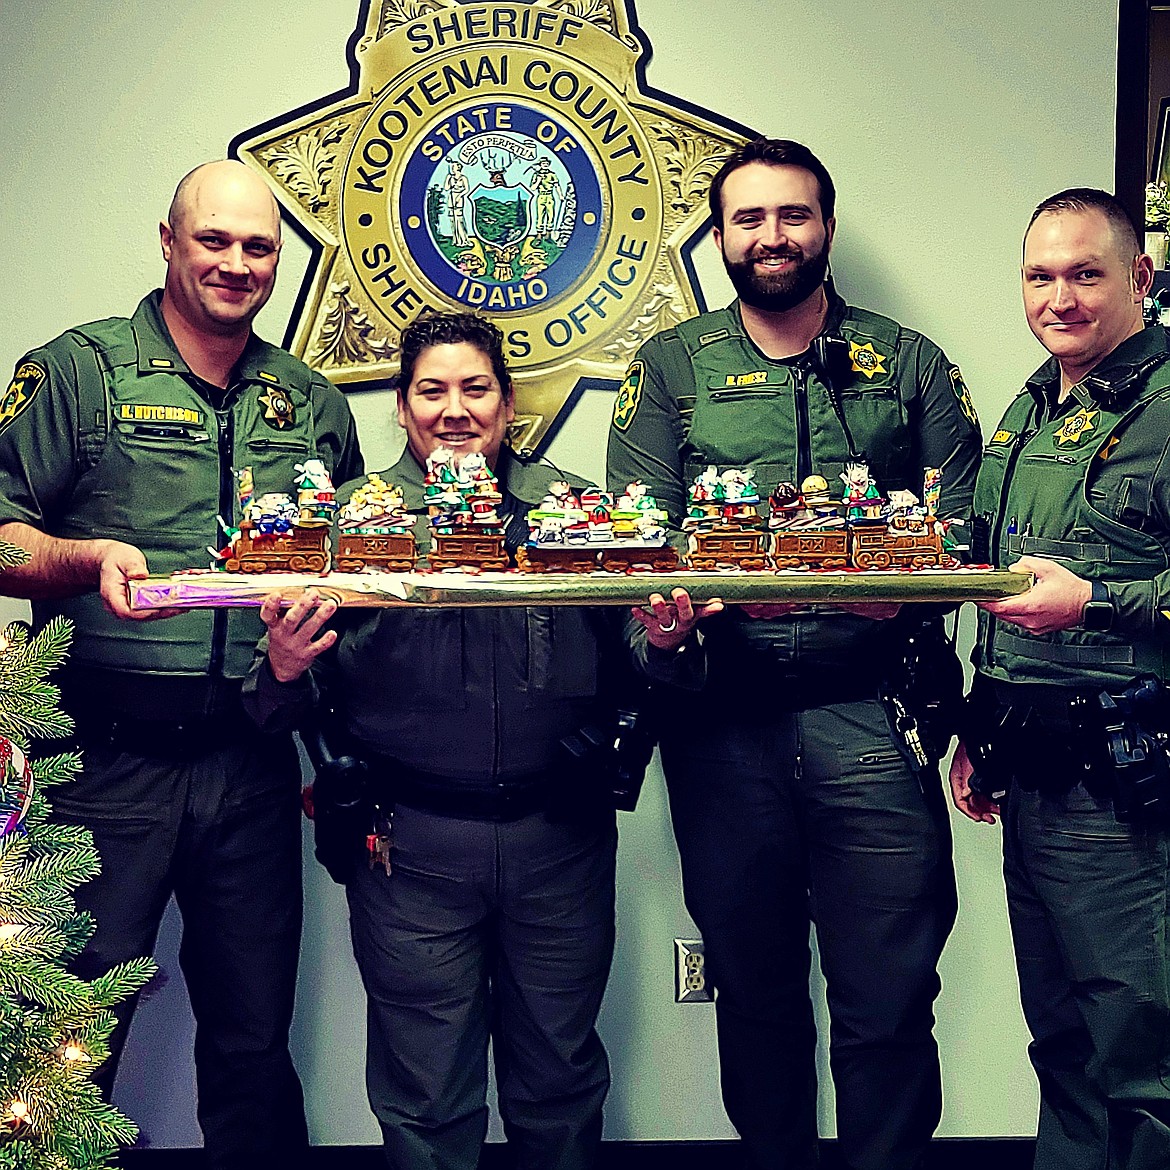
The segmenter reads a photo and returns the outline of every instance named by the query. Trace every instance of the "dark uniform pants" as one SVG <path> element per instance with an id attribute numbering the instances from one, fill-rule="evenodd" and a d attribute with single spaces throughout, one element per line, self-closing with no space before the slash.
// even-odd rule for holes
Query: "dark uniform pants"
<path id="1" fill-rule="evenodd" d="M 1004 869 L 1023 1008 L 1033 1039 L 1029 1052 L 1039 1080 L 1041 1103 L 1035 1166 L 1037 1170 L 1160 1170 L 1170 1167 L 1170 953 L 1167 933 L 1170 892 L 1168 833 L 1118 824 L 1108 802 L 1096 800 L 1079 785 L 1066 795 L 1046 796 L 1013 788 L 1004 809 Z"/>
<path id="2" fill-rule="evenodd" d="M 843 703 L 799 712 L 774 712 L 743 700 L 726 712 L 677 721 L 662 750 L 687 907 L 703 935 L 708 971 L 714 984 L 723 1099 L 730 1119 L 743 1139 L 747 1164 L 760 1170 L 802 1170 L 817 1163 L 816 1029 L 809 994 L 810 922 L 814 923 L 830 1013 L 830 1059 L 836 1093 L 839 1149 L 851 1170 L 908 1170 L 919 1165 L 941 1114 L 941 1085 L 932 1006 L 940 988 L 936 967 L 956 911 L 948 812 L 936 772 L 916 776 L 893 743 L 884 713 L 877 701 Z"/>
<path id="3" fill-rule="evenodd" d="M 616 834 L 612 812 L 601 824 L 551 823 L 541 814 L 506 823 L 442 817 L 402 807 L 394 814 L 392 873 L 363 867 L 347 887 L 354 950 L 368 997 L 367 1084 L 371 1105 L 382 1127 L 387 1161 L 396 1170 L 475 1170 L 487 1129 L 487 1049 L 492 1037 L 500 1115 L 519 1170 L 581 1170 L 594 1165 L 601 1137 L 603 1104 L 609 1085 L 608 1061 L 595 1027 L 613 955 Z"/>
<path id="4" fill-rule="evenodd" d="M 73 968 L 90 980 L 116 963 L 152 952 L 167 902 L 174 892 L 184 922 L 180 958 L 196 1022 L 195 1055 L 199 1119 L 211 1170 L 253 1168 L 308 1148 L 301 1088 L 288 1047 L 302 920 L 299 766 L 291 739 L 257 737 L 214 748 L 183 762 L 145 758 L 83 743 L 84 773 L 77 781 L 52 793 L 55 820 L 89 827 L 101 856 L 102 874 L 77 889 L 78 907 L 92 912 L 97 932 Z M 109 1092 L 134 1005 L 121 1005 L 113 1055 L 96 1078 Z"/>

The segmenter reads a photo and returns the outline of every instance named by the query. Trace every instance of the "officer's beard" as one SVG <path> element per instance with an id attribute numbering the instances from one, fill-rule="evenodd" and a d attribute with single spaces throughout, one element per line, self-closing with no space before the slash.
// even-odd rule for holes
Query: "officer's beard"
<path id="1" fill-rule="evenodd" d="M 765 253 L 757 252 L 756 256 L 733 262 L 723 253 L 724 266 L 740 300 L 755 309 L 771 312 L 785 312 L 804 302 L 824 283 L 828 273 L 829 255 L 829 243 L 827 239 L 818 254 L 805 258 L 799 249 L 787 249 Z M 771 275 L 757 273 L 754 261 L 761 255 L 791 257 L 797 262 L 790 271 Z"/>

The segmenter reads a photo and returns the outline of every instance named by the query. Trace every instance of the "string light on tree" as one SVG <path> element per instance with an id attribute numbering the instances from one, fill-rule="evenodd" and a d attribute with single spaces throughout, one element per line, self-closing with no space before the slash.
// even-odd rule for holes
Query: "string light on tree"
<path id="1" fill-rule="evenodd" d="M 91 1063 L 92 1058 L 83 1043 L 75 1038 L 67 1038 L 57 1050 L 57 1054 L 64 1063 L 71 1065 L 79 1065 Z"/>
<path id="2" fill-rule="evenodd" d="M 9 1101 L 4 1115 L 0 1117 L 0 1135 L 12 1138 L 24 1135 L 29 1126 L 29 1108 L 26 1102 L 19 1096 Z"/>

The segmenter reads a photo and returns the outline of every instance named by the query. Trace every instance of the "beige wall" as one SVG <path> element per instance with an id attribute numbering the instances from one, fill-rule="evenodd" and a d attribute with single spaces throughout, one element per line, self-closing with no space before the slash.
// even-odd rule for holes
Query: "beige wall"
<path id="1" fill-rule="evenodd" d="M 1010 0 L 962 4 L 859 0 L 734 0 L 638 0 L 638 17 L 655 53 L 646 75 L 653 86 L 772 134 L 795 137 L 813 145 L 835 175 L 840 193 L 834 272 L 845 295 L 931 334 L 963 368 L 987 429 L 1040 356 L 1019 312 L 1018 241 L 1031 206 L 1060 186 L 1111 183 L 1115 6 L 1098 0 L 1067 0 L 1037 8 Z M 194 0 L 168 5 L 138 0 L 107 4 L 0 0 L 0 203 L 6 264 L 0 287 L 0 362 L 14 362 L 23 350 L 82 320 L 128 312 L 161 275 L 155 226 L 179 174 L 219 153 L 237 132 L 345 86 L 344 46 L 354 27 L 358 0 Z M 677 892 L 677 864 L 656 771 L 635 817 L 622 816 L 619 951 L 601 1022 L 615 1068 L 606 1132 L 609 1138 L 713 1138 L 731 1133 L 718 1104 L 711 1008 L 672 1004 L 671 938 L 692 933 Z M 998 829 L 955 825 L 962 912 L 944 961 L 938 1032 L 945 1054 L 946 1135 L 1022 1135 L 1034 1125 L 1035 1093 L 1026 1062 L 998 872 Z M 348 945 L 343 897 L 309 862 L 307 922 L 295 1041 L 316 1143 L 376 1142 L 361 1086 L 362 1000 Z M 194 1144 L 188 1022 L 169 921 L 160 952 L 171 981 L 146 1004 L 137 1023 L 117 1095 L 157 1146 Z M 557 461 L 600 476 L 608 395 L 588 393 L 551 453 Z M 262 331 L 280 340 L 308 254 L 292 236 L 276 294 L 261 320 Z M 356 399 L 369 463 L 378 465 L 396 444 L 384 396 L 366 394 Z M 701 247 L 698 266 L 709 304 L 728 299 L 727 286 L 711 244 Z M 826 1133 L 832 1128 L 828 1092 L 821 1106 Z"/>

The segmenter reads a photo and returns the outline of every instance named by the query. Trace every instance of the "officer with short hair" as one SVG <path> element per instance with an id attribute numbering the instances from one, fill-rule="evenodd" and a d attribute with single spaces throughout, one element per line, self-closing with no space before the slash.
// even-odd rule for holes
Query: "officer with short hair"
<path id="1" fill-rule="evenodd" d="M 716 1004 L 723 1098 L 752 1167 L 812 1168 L 817 1162 L 815 1027 L 808 991 L 810 922 L 815 923 L 831 1018 L 830 1051 L 843 1156 L 855 1170 L 909 1170 L 918 1166 L 940 1116 L 941 1091 L 932 1006 L 939 989 L 937 962 L 956 913 L 947 812 L 935 760 L 950 736 L 911 764 L 909 742 L 895 738 L 879 697 L 906 699 L 907 666 L 925 629 L 916 615 L 880 605 L 828 612 L 787 606 L 699 607 L 678 589 L 671 602 L 656 594 L 636 615 L 635 650 L 649 675 L 674 686 L 661 748 L 688 909 L 703 935 Z M 942 468 L 942 509 L 947 516 L 967 515 L 979 453 L 977 422 L 958 369 L 925 337 L 885 317 L 845 304 L 827 276 L 835 224 L 833 179 L 809 149 L 794 142 L 760 139 L 733 153 L 710 189 L 716 239 L 739 300 L 659 334 L 640 348 L 617 398 L 609 446 L 610 484 L 644 480 L 677 525 L 685 513 L 687 485 L 707 466 L 751 468 L 762 493 L 784 483 L 838 482 L 849 462 L 864 459 L 880 489 L 922 492 L 924 468 Z M 942 687 L 918 669 L 916 684 Z"/>
<path id="2" fill-rule="evenodd" d="M 153 948 L 166 903 L 174 892 L 183 918 L 181 961 L 195 1016 L 198 1113 L 211 1168 L 248 1167 L 305 1150 L 307 1139 L 302 1093 L 288 1048 L 301 925 L 299 766 L 291 736 L 260 736 L 242 711 L 240 690 L 263 626 L 254 611 L 199 610 L 159 623 L 129 608 L 128 581 L 205 562 L 209 543 L 218 547 L 217 516 L 239 520 L 235 472 L 250 466 L 256 493 L 290 490 L 296 462 L 319 457 L 339 481 L 360 473 L 362 464 L 352 417 L 341 392 L 298 360 L 254 335 L 251 322 L 272 292 L 281 245 L 279 208 L 263 181 L 237 161 L 205 163 L 181 181 L 159 233 L 167 270 L 164 288 L 145 297 L 132 318 L 110 318 L 74 328 L 21 358 L 0 415 L 0 535 L 31 551 L 29 564 L 2 572 L 0 591 L 32 599 L 35 624 L 63 614 L 75 624 L 70 660 L 60 674 L 64 708 L 75 718 L 84 774 L 54 798 L 57 819 L 90 827 L 103 862 L 102 875 L 78 888 L 77 904 L 92 913 L 98 929 L 75 967 L 87 979 Z M 126 1004 L 100 1079 L 110 1088 L 132 1008 Z"/>
<path id="3" fill-rule="evenodd" d="M 1123 206 L 1105 191 L 1080 188 L 1063 191 L 1038 205 L 1024 238 L 1022 280 L 1027 323 L 1051 357 L 1026 383 L 987 444 L 976 492 L 976 557 L 1034 575 L 1035 585 L 1023 595 L 981 605 L 970 716 L 951 768 L 952 795 L 959 810 L 976 821 L 993 822 L 1002 807 L 1005 880 L 1023 1007 L 1033 1039 L 1029 1052 L 1041 1086 L 1036 1170 L 1152 1170 L 1170 1165 L 1170 967 L 1167 901 L 1170 888 L 1170 772 L 1164 740 L 1170 721 L 1165 686 L 1170 670 L 1170 347 L 1162 327 L 1144 328 L 1141 306 L 1152 284 L 1152 265 Z"/>

